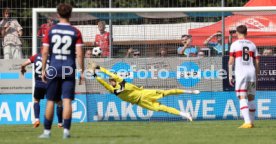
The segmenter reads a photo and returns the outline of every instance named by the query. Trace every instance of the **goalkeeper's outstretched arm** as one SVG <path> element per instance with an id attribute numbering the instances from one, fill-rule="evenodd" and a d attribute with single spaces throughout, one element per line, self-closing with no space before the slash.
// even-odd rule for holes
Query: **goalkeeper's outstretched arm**
<path id="1" fill-rule="evenodd" d="M 95 74 L 94 75 L 94 76 L 98 82 L 106 88 L 109 92 L 114 93 L 114 89 L 111 85 L 101 78 L 99 77 Z"/>
<path id="2" fill-rule="evenodd" d="M 119 82 L 119 83 L 123 81 L 123 78 L 122 78 L 115 74 L 102 67 L 98 66 L 97 65 L 97 69 L 101 69 L 99 70 L 101 71 L 109 76 L 117 82 Z"/>

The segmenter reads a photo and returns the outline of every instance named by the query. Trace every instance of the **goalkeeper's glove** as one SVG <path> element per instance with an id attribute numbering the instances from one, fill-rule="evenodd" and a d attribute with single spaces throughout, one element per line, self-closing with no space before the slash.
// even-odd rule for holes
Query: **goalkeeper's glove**
<path id="1" fill-rule="evenodd" d="M 96 79 L 97 75 L 96 72 L 95 74 L 94 72 L 93 77 L 95 77 Z"/>
<path id="2" fill-rule="evenodd" d="M 96 70 L 96 69 L 100 69 L 100 66 L 95 63 L 92 63 L 93 76 L 96 77 L 97 77 Z"/>

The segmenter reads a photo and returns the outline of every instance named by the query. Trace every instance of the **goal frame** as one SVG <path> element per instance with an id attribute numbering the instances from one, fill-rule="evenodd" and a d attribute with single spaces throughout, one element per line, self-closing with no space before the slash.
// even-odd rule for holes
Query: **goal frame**
<path id="1" fill-rule="evenodd" d="M 264 6 L 260 7 L 206 7 L 186 8 L 73 8 L 73 12 L 86 13 L 90 12 L 93 13 L 127 13 L 152 12 L 245 12 L 266 11 L 276 11 L 276 6 L 269 6 L 265 7 Z M 56 12 L 56 8 L 33 8 L 32 11 L 32 54 L 36 54 L 37 52 L 37 33 L 38 27 L 37 23 L 38 13 L 44 13 L 42 12 L 52 13 Z"/>
<path id="2" fill-rule="evenodd" d="M 275 11 L 276 13 L 276 6 L 265 6 L 267 7 L 262 6 L 259 6 L 255 7 L 206 7 L 186 8 L 73 8 L 72 12 L 85 13 L 111 13 L 109 14 L 116 13 L 139 13 L 139 12 L 143 13 L 148 12 L 148 13 L 159 12 L 159 13 L 164 12 L 221 12 L 223 17 L 223 12 L 246 12 L 267 11 Z M 33 8 L 32 11 L 32 53 L 33 55 L 37 53 L 38 39 L 37 40 L 38 22 L 38 13 L 45 13 L 45 12 L 49 13 L 53 13 L 57 12 L 56 8 Z M 34 66 L 33 68 L 32 91 L 33 93 L 34 91 L 34 87 L 35 83 L 34 76 Z"/>

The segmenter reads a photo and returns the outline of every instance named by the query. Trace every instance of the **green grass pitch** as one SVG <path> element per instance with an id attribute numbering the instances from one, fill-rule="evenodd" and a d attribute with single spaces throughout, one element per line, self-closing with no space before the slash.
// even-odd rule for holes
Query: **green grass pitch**
<path id="1" fill-rule="evenodd" d="M 48 144 L 52 143 L 77 144 L 103 144 L 107 143 L 112 144 L 183 144 L 276 144 L 276 120 L 262 120 L 255 123 L 256 127 L 252 129 L 237 129 L 243 121 L 228 121 L 205 121 L 185 122 L 181 121 L 177 122 L 101 122 L 89 123 L 73 124 L 71 132 L 72 138 L 67 140 L 62 140 L 62 129 L 58 129 L 56 125 L 53 125 L 51 139 L 38 139 L 37 136 L 43 132 L 43 125 L 35 129 L 30 125 L 15 125 L 11 126 L 5 125 L 0 126 L 0 144 L 9 143 L 13 144 L 20 143 L 43 143 Z"/>

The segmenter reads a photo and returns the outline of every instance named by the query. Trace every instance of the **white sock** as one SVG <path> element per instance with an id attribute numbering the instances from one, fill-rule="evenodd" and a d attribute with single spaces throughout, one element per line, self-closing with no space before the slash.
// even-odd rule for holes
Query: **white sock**
<path id="1" fill-rule="evenodd" d="M 253 101 L 250 101 L 248 102 L 249 112 L 251 122 L 254 123 L 255 116 L 256 106 L 254 99 Z"/>
<path id="2" fill-rule="evenodd" d="M 36 121 L 40 121 L 37 117 L 35 120 Z"/>
<path id="3" fill-rule="evenodd" d="M 192 90 L 184 90 L 184 93 L 192 94 Z"/>
<path id="4" fill-rule="evenodd" d="M 240 102 L 240 109 L 244 118 L 245 123 L 251 123 L 250 116 L 249 115 L 248 100 L 246 99 L 242 99 L 238 102 Z"/>
<path id="5" fill-rule="evenodd" d="M 64 129 L 64 134 L 70 134 L 70 130 L 66 129 Z"/>
<path id="6" fill-rule="evenodd" d="M 44 129 L 44 134 L 48 135 L 52 132 L 49 130 Z"/>
<path id="7" fill-rule="evenodd" d="M 179 115 L 186 118 L 188 115 L 188 113 L 184 112 L 180 112 L 180 114 Z"/>

